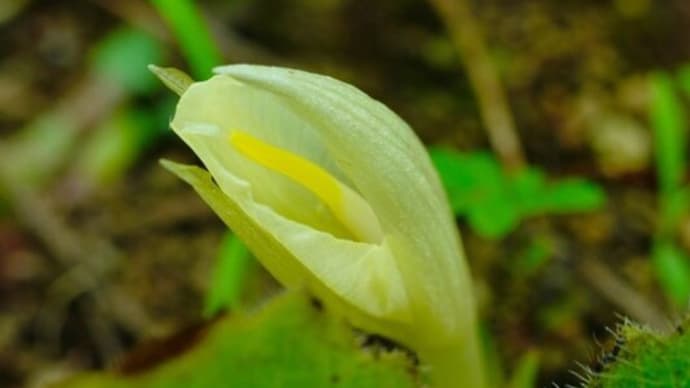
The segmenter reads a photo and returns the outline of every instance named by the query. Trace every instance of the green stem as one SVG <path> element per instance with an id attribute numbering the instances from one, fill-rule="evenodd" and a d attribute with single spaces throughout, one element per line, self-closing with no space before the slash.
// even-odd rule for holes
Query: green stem
<path id="1" fill-rule="evenodd" d="M 486 388 L 486 379 L 484 373 L 483 360 L 479 338 L 475 330 L 469 332 L 464 342 L 461 342 L 451 347 L 430 349 L 419 354 L 421 360 L 431 368 L 430 375 L 433 388 Z"/>
<path id="2" fill-rule="evenodd" d="M 214 41 L 209 28 L 201 13 L 193 0 L 153 0 L 153 4 L 172 30 L 181 47 L 182 52 L 188 61 L 193 75 L 198 79 L 205 79 L 212 75 L 212 68 L 223 63 L 221 54 Z"/>

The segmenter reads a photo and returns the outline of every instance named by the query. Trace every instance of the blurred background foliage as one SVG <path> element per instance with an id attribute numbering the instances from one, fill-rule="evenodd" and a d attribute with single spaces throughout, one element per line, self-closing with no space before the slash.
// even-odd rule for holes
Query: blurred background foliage
<path id="1" fill-rule="evenodd" d="M 70 1 L 4 0 L 0 2 L 0 387 L 38 386 L 78 371 L 115 368 L 140 363 L 140 368 L 182 352 L 197 341 L 191 326 L 224 334 L 227 325 L 245 326 L 271 315 L 233 320 L 233 312 L 252 311 L 280 288 L 189 188 L 158 166 L 159 157 L 194 162 L 194 156 L 167 129 L 176 99 L 145 69 L 148 63 L 175 66 L 203 80 L 217 64 L 246 62 L 295 67 L 327 74 L 354 84 L 400 113 L 430 148 L 461 229 L 478 296 L 490 373 L 495 384 L 523 387 L 576 383 L 579 378 L 569 372 L 577 362 L 591 363 L 598 352 L 611 346 L 610 328 L 623 315 L 662 330 L 687 309 L 690 296 L 690 192 L 687 185 L 687 113 L 690 102 L 690 4 L 683 0 L 532 1 L 486 0 L 330 0 Z M 211 353 L 199 346 L 185 353 L 193 368 Z M 157 337 L 156 352 L 135 352 Z M 293 301 L 273 311 L 302 305 Z M 415 369 L 396 358 L 399 367 Z"/>

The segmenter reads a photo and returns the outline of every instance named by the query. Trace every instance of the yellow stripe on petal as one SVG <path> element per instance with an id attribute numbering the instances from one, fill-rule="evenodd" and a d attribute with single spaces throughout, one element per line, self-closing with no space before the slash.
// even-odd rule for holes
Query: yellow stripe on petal
<path id="1" fill-rule="evenodd" d="M 326 170 L 314 163 L 298 155 L 266 143 L 244 132 L 234 130 L 230 135 L 230 144 L 246 157 L 267 168 L 285 175 L 311 192 L 325 204 L 333 214 L 355 237 L 361 241 L 376 243 L 381 242 L 382 232 L 377 217 L 367 202 L 356 192 L 335 178 Z"/>

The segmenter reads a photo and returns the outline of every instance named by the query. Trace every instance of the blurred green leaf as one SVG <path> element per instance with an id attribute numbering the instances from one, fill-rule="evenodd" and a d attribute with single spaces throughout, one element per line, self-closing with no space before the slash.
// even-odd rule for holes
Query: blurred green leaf
<path id="1" fill-rule="evenodd" d="M 87 181 L 102 184 L 111 182 L 116 179 L 135 161 L 138 147 L 135 135 L 139 130 L 138 125 L 146 125 L 145 121 L 139 122 L 130 120 L 126 112 L 116 115 L 101 125 L 85 142 L 79 149 L 79 155 L 75 163 L 78 174 Z"/>
<path id="2" fill-rule="evenodd" d="M 532 197 L 536 193 L 540 192 L 546 184 L 546 179 L 544 173 L 539 169 L 532 167 L 526 167 L 517 172 L 509 178 L 510 180 L 512 189 L 518 197 Z"/>
<path id="3" fill-rule="evenodd" d="M 496 160 L 491 154 L 482 152 L 464 154 L 452 150 L 440 148 L 430 148 L 430 155 L 434 164 L 440 175 L 447 192 L 454 213 L 463 213 L 485 201 L 487 197 L 495 197 L 503 191 L 503 178 L 500 166 Z"/>
<path id="4" fill-rule="evenodd" d="M 98 127 L 78 149 L 74 167 L 76 171 L 85 181 L 95 184 L 108 184 L 118 179 L 131 167 L 135 164 L 142 152 L 152 145 L 155 140 L 168 133 L 167 126 L 168 116 L 161 121 L 161 111 L 167 112 L 169 103 L 165 100 L 154 108 L 143 109 L 127 108 L 117 113 Z"/>
<path id="5" fill-rule="evenodd" d="M 108 78 L 122 86 L 127 91 L 135 93 L 146 93 L 158 87 L 158 83 L 154 76 L 147 69 L 148 64 L 160 62 L 163 58 L 163 49 L 160 43 L 144 32 L 131 28 L 120 28 L 109 34 L 96 48 L 93 54 L 93 67 L 97 73 Z"/>
<path id="6" fill-rule="evenodd" d="M 509 180 L 508 184 L 510 189 L 509 195 L 511 202 L 515 202 L 520 211 L 521 215 L 528 215 L 539 214 L 543 208 L 543 199 L 541 195 L 545 189 L 546 183 L 546 179 L 543 172 L 533 167 L 525 167 L 508 178 Z"/>
<path id="7" fill-rule="evenodd" d="M 590 211 L 602 205 L 605 200 L 604 192 L 597 184 L 581 179 L 569 179 L 561 182 L 547 183 L 545 175 L 540 169 L 533 167 L 524 168 L 513 175 L 505 174 L 497 160 L 490 154 L 482 152 L 470 153 L 462 153 L 447 149 L 430 148 L 430 153 L 432 160 L 440 175 L 443 184 L 447 192 L 452 209 L 457 216 L 468 216 L 468 223 L 477 233 L 487 238 L 501 238 L 514 229 L 524 217 L 552 212 L 559 213 Z"/>
<path id="8" fill-rule="evenodd" d="M 668 74 L 659 72 L 652 76 L 652 103 L 650 115 L 651 122 L 654 132 L 657 174 L 662 195 L 672 191 L 681 185 L 683 179 L 685 167 L 685 150 L 686 146 L 685 119 L 682 106 L 675 93 L 672 79 Z"/>
<path id="9" fill-rule="evenodd" d="M 515 207 L 506 197 L 494 197 L 493 200 L 488 200 L 480 203 L 470 208 L 467 213 L 468 221 L 473 230 L 482 236 L 491 239 L 496 239 L 501 238 L 517 227 L 520 220 L 520 216 Z"/>
<path id="10" fill-rule="evenodd" d="M 658 277 L 665 292 L 678 308 L 686 308 L 690 300 L 690 258 L 675 245 L 669 241 L 661 241 L 655 244 L 653 251 L 653 264 Z"/>
<path id="11" fill-rule="evenodd" d="M 204 316 L 210 318 L 226 307 L 235 308 L 238 306 L 247 274 L 253 262 L 251 255 L 240 239 L 228 231 L 221 244 L 219 254 L 216 260 L 216 265 L 213 271 L 213 279 L 207 292 L 204 309 Z"/>
<path id="12" fill-rule="evenodd" d="M 531 350 L 522 355 L 515 368 L 508 385 L 509 388 L 533 388 L 537 386 L 537 380 L 539 369 L 539 354 L 536 350 Z"/>
<path id="13" fill-rule="evenodd" d="M 552 184 L 544 190 L 540 197 L 542 202 L 542 206 L 545 211 L 556 213 L 585 212 L 594 210 L 600 207 L 605 203 L 606 197 L 602 188 L 598 185 L 592 182 L 582 179 L 567 179 Z"/>
<path id="14" fill-rule="evenodd" d="M 274 299 L 254 316 L 240 313 L 225 316 L 214 323 L 191 349 L 160 364 L 133 374 L 120 374 L 116 372 L 86 373 L 56 386 L 64 388 L 112 388 L 116 387 L 139 388 L 289 387 L 305 387 L 400 388 L 417 386 L 410 370 L 411 364 L 404 353 L 396 352 L 377 354 L 361 349 L 355 333 L 339 319 L 330 316 L 314 306 L 306 295 L 299 293 L 286 293 Z"/>
<path id="15" fill-rule="evenodd" d="M 162 16 L 170 26 L 191 69 L 192 74 L 198 79 L 206 79 L 211 76 L 213 67 L 223 64 L 221 55 L 212 37 L 209 29 L 201 14 L 192 0 L 153 0 L 152 2 Z"/>

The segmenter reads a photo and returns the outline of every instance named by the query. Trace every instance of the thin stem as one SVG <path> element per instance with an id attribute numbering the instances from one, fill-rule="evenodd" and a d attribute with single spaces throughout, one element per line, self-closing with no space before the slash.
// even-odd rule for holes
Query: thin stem
<path id="1" fill-rule="evenodd" d="M 471 84 L 477 96 L 481 115 L 492 147 L 498 155 L 504 166 L 510 170 L 519 169 L 525 165 L 525 158 L 508 104 L 505 93 L 497 76 L 491 59 L 486 48 L 479 28 L 476 24 L 467 0 L 429 0 L 443 19 L 454 43 L 462 58 Z"/>
<path id="2" fill-rule="evenodd" d="M 199 79 L 204 79 L 211 75 L 212 68 L 222 63 L 222 57 L 211 35 L 210 29 L 193 1 L 189 0 L 154 0 L 152 3 L 169 25 L 180 45 L 183 53 L 187 59 L 194 76 Z"/>

